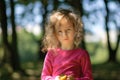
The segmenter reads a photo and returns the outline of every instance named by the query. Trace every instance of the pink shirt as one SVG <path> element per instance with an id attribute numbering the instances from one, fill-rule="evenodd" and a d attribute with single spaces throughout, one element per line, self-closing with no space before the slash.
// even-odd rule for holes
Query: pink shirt
<path id="1" fill-rule="evenodd" d="M 64 50 L 60 49 L 52 50 L 48 51 L 48 53 L 46 55 L 44 63 L 42 72 L 41 76 L 41 80 L 55 80 L 55 77 L 61 75 L 61 74 L 70 75 L 74 76 L 76 80 L 93 80 L 92 73 L 91 64 L 89 56 L 87 52 L 88 51 L 82 50 L 84 49 L 76 48 L 78 49 L 68 50 Z"/>

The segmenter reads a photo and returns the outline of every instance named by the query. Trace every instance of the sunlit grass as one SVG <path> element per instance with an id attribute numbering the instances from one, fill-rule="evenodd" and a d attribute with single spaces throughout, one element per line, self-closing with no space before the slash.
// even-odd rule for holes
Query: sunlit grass
<path id="1" fill-rule="evenodd" d="M 116 56 L 117 61 L 120 63 L 120 43 L 119 46 Z"/>
<path id="2" fill-rule="evenodd" d="M 0 62 L 2 60 L 4 55 L 4 51 L 2 47 L 0 47 Z"/>
<path id="3" fill-rule="evenodd" d="M 91 56 L 91 60 L 93 64 L 100 64 L 106 62 L 108 59 L 109 55 L 107 50 L 103 48 L 99 48 L 96 52 L 97 53 L 93 56 Z"/>
<path id="4" fill-rule="evenodd" d="M 87 43 L 86 45 L 88 52 L 89 52 L 92 64 L 99 64 L 103 63 L 107 61 L 109 56 L 108 52 L 107 47 L 99 42 L 97 43 Z"/>

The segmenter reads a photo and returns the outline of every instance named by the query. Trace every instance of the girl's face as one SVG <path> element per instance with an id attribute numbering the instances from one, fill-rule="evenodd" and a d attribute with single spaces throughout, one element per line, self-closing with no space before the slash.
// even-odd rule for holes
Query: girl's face
<path id="1" fill-rule="evenodd" d="M 73 49 L 74 45 L 74 41 L 75 31 L 72 23 L 68 22 L 68 20 L 64 18 L 60 21 L 60 22 L 58 26 L 56 28 L 56 35 L 58 39 L 58 40 L 60 43 L 62 49 L 68 50 Z"/>

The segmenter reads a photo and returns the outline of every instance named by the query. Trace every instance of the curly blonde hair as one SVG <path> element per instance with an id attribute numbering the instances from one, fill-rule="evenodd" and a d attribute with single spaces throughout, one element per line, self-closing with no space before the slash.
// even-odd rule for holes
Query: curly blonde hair
<path id="1" fill-rule="evenodd" d="M 59 23 L 62 18 L 66 18 L 68 21 L 72 23 L 75 30 L 75 36 L 74 43 L 75 47 L 78 47 L 82 40 L 83 35 L 83 31 L 82 22 L 80 16 L 80 14 L 77 14 L 79 13 L 68 9 L 59 9 L 57 10 L 52 12 L 49 17 L 47 22 L 46 23 L 45 28 L 45 32 L 43 40 L 43 49 L 46 50 L 53 48 L 57 48 L 60 47 L 60 44 L 56 36 L 56 34 L 55 27 L 57 23 Z"/>

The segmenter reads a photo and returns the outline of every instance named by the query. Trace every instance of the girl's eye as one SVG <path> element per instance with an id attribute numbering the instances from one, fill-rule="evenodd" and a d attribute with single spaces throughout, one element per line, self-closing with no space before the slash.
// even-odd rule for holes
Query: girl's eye
<path id="1" fill-rule="evenodd" d="M 58 34 L 61 34 L 62 32 L 63 31 L 58 31 Z"/>
<path id="2" fill-rule="evenodd" d="M 72 29 L 67 29 L 67 32 L 70 32 L 71 30 Z"/>
<path id="3" fill-rule="evenodd" d="M 61 33 L 63 31 L 58 31 L 58 33 Z"/>
<path id="4" fill-rule="evenodd" d="M 68 29 L 69 32 L 71 29 Z"/>

